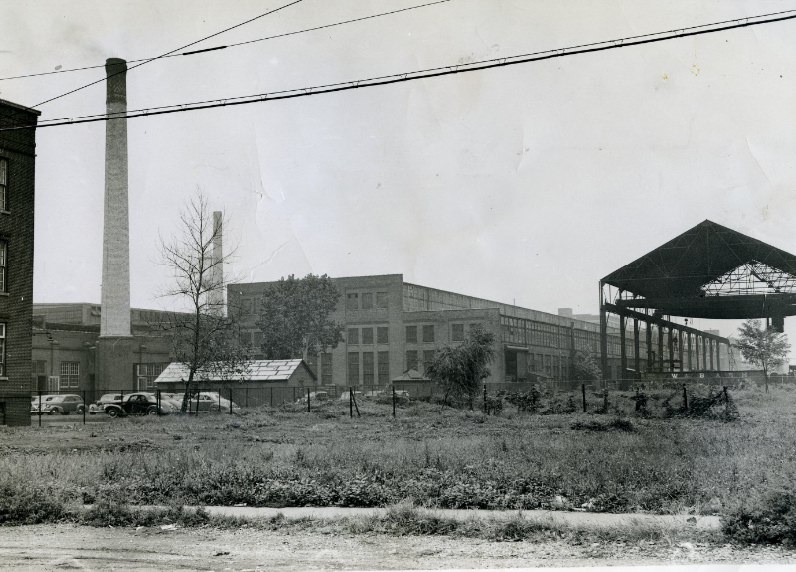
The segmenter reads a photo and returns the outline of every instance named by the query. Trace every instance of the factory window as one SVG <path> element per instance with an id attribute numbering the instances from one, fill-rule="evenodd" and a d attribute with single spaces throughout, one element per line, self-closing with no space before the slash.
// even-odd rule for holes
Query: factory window
<path id="1" fill-rule="evenodd" d="M 332 356 L 333 354 L 329 352 L 326 352 L 321 355 L 321 377 L 323 385 L 332 385 Z"/>
<path id="2" fill-rule="evenodd" d="M 8 160 L 4 158 L 0 158 L 0 211 L 7 211 L 8 209 L 7 199 L 8 177 Z"/>
<path id="3" fill-rule="evenodd" d="M 359 328 L 348 328 L 348 344 L 356 345 L 359 344 Z"/>
<path id="4" fill-rule="evenodd" d="M 452 324 L 452 342 L 460 342 L 464 340 L 464 324 Z"/>
<path id="5" fill-rule="evenodd" d="M 367 345 L 373 345 L 373 328 L 368 327 L 362 329 L 362 344 Z"/>
<path id="6" fill-rule="evenodd" d="M 376 292 L 376 307 L 382 309 L 388 308 L 388 292 Z"/>
<path id="7" fill-rule="evenodd" d="M 379 351 L 378 354 L 378 383 L 381 385 L 385 385 L 389 383 L 389 351 Z"/>
<path id="8" fill-rule="evenodd" d="M 361 299 L 362 309 L 373 309 L 373 293 L 362 293 Z"/>
<path id="9" fill-rule="evenodd" d="M 359 294 L 355 293 L 349 293 L 347 295 L 346 310 L 355 310 L 359 309 Z"/>
<path id="10" fill-rule="evenodd" d="M 377 344 L 389 344 L 389 327 L 377 327 Z"/>
<path id="11" fill-rule="evenodd" d="M 423 338 L 423 342 L 427 343 L 434 342 L 434 325 L 424 325 L 422 329 Z"/>
<path id="12" fill-rule="evenodd" d="M 417 326 L 406 326 L 406 335 L 405 335 L 407 343 L 417 343 Z"/>
<path id="13" fill-rule="evenodd" d="M 47 364 L 46 360 L 32 360 L 32 375 L 47 375 Z"/>
<path id="14" fill-rule="evenodd" d="M 0 292 L 7 292 L 7 245 L 6 241 L 0 241 Z"/>
<path id="15" fill-rule="evenodd" d="M 363 357 L 363 381 L 364 385 L 374 385 L 374 352 L 363 352 L 362 359 Z"/>
<path id="16" fill-rule="evenodd" d="M 424 369 L 428 368 L 430 364 L 434 361 L 435 355 L 435 350 L 423 350 L 423 363 Z"/>
<path id="17" fill-rule="evenodd" d="M 79 387 L 79 362 L 60 362 L 60 378 L 59 383 L 61 389 L 75 389 Z"/>
<path id="18" fill-rule="evenodd" d="M 359 359 L 359 352 L 348 352 L 348 385 L 355 386 L 359 385 L 360 380 Z"/>
<path id="19" fill-rule="evenodd" d="M 406 370 L 414 369 L 416 370 L 418 366 L 418 350 L 406 350 Z"/>
<path id="20" fill-rule="evenodd" d="M 138 384 L 137 390 L 144 391 L 154 389 L 154 380 L 161 374 L 168 364 L 166 363 L 141 363 L 136 364 Z"/>

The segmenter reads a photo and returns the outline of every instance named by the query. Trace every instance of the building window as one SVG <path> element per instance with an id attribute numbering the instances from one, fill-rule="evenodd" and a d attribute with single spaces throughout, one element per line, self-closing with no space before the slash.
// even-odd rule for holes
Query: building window
<path id="1" fill-rule="evenodd" d="M 388 300 L 389 300 L 387 292 L 376 292 L 376 307 L 380 309 L 388 309 Z"/>
<path id="2" fill-rule="evenodd" d="M 417 326 L 406 326 L 406 343 L 417 343 Z"/>
<path id="3" fill-rule="evenodd" d="M 136 369 L 137 369 L 136 374 L 138 384 L 137 389 L 140 391 L 145 391 L 154 389 L 154 380 L 161 374 L 168 364 L 166 363 L 138 363 Z M 63 388 L 63 376 L 60 380 Z M 64 364 L 62 362 L 62 370 Z"/>
<path id="4" fill-rule="evenodd" d="M 348 328 L 348 343 L 356 346 L 359 342 L 359 328 Z"/>
<path id="5" fill-rule="evenodd" d="M 377 344 L 389 344 L 389 327 L 377 327 Z"/>
<path id="6" fill-rule="evenodd" d="M 79 362 L 60 362 L 60 375 L 59 384 L 61 389 L 75 389 L 79 387 Z"/>
<path id="7" fill-rule="evenodd" d="M 361 305 L 362 309 L 373 309 L 373 293 L 363 293 L 361 297 Z"/>
<path id="8" fill-rule="evenodd" d="M 452 338 L 451 338 L 453 342 L 460 342 L 464 340 L 464 324 L 452 324 Z"/>
<path id="9" fill-rule="evenodd" d="M 373 345 L 373 328 L 368 327 L 362 329 L 362 344 L 367 345 Z"/>
<path id="10" fill-rule="evenodd" d="M 359 309 L 359 294 L 355 293 L 347 293 L 346 310 L 355 310 Z"/>
<path id="11" fill-rule="evenodd" d="M 7 242 L 0 240 L 0 292 L 7 292 Z"/>
<path id="12" fill-rule="evenodd" d="M 8 209 L 7 193 L 8 185 L 8 160 L 4 158 L 0 158 L 0 211 L 7 211 Z"/>
<path id="13" fill-rule="evenodd" d="M 387 385 L 389 382 L 389 351 L 379 351 L 378 354 L 378 381 L 379 385 Z"/>
<path id="14" fill-rule="evenodd" d="M 329 352 L 326 352 L 321 355 L 321 377 L 323 385 L 330 385 L 333 383 L 332 378 L 332 358 L 333 354 Z"/>
<path id="15" fill-rule="evenodd" d="M 423 362 L 424 370 L 433 362 L 435 355 L 435 350 L 423 350 Z"/>
<path id="16" fill-rule="evenodd" d="M 423 342 L 426 343 L 434 342 L 434 325 L 424 325 L 422 329 L 423 338 Z"/>
<path id="17" fill-rule="evenodd" d="M 355 386 L 359 385 L 360 381 L 359 360 L 359 352 L 348 352 L 348 384 L 351 386 Z"/>
<path id="18" fill-rule="evenodd" d="M 417 370 L 418 364 L 418 350 L 406 350 L 406 370 L 414 369 Z"/>
<path id="19" fill-rule="evenodd" d="M 374 385 L 374 352 L 363 352 L 362 359 L 363 357 L 363 381 L 364 385 Z"/>

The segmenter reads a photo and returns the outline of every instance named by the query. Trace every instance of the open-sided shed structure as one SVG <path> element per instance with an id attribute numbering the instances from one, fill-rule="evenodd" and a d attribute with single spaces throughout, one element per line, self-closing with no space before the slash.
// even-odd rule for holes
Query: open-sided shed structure
<path id="1" fill-rule="evenodd" d="M 603 367 L 607 362 L 607 314 L 618 314 L 620 321 L 622 371 L 627 369 L 626 345 L 624 341 L 627 319 L 634 321 L 635 369 L 639 371 L 640 359 L 638 348 L 639 322 L 646 324 L 648 369 L 666 370 L 720 370 L 719 349 L 721 344 L 730 344 L 727 339 L 669 321 L 672 316 L 691 318 L 726 319 L 764 318 L 775 330 L 782 331 L 785 317 L 796 314 L 796 256 L 716 223 L 706 220 L 672 240 L 604 277 L 600 282 L 601 348 Z M 658 351 L 654 353 L 651 335 L 654 328 L 658 329 Z M 696 362 L 691 360 L 693 342 L 696 349 Z M 682 363 L 686 345 L 689 364 Z"/>

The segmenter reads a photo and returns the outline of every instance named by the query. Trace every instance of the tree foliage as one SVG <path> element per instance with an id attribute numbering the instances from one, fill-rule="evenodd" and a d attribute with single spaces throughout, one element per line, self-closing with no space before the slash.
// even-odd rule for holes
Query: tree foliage
<path id="1" fill-rule="evenodd" d="M 573 356 L 573 375 L 575 380 L 587 381 L 598 380 L 602 378 L 602 372 L 593 353 L 588 350 L 583 351 L 576 351 Z"/>
<path id="2" fill-rule="evenodd" d="M 343 340 L 343 325 L 330 319 L 330 315 L 335 309 L 340 297 L 340 293 L 330 277 L 309 274 L 303 278 L 297 278 L 293 275 L 281 279 L 266 290 L 261 300 L 259 319 L 257 323 L 263 334 L 262 343 L 262 351 L 267 359 L 296 359 L 318 354 L 328 348 L 335 348 L 339 342 Z"/>
<path id="3" fill-rule="evenodd" d="M 465 340 L 459 346 L 446 346 L 439 351 L 431 363 L 426 365 L 426 374 L 430 379 L 443 387 L 444 394 L 443 402 L 447 403 L 449 398 L 464 398 L 469 402 L 471 407 L 482 381 L 490 375 L 489 365 L 495 358 L 496 353 L 494 349 L 495 335 L 479 326 L 473 328 Z"/>
<path id="4" fill-rule="evenodd" d="M 790 346 L 786 334 L 777 332 L 762 325 L 759 320 L 749 319 L 739 327 L 737 340 L 734 345 L 740 350 L 741 354 L 746 361 L 763 369 L 766 387 L 768 390 L 768 380 L 769 372 L 785 363 L 790 350 Z"/>
<path id="5" fill-rule="evenodd" d="M 175 360 L 185 364 L 188 370 L 187 384 L 192 383 L 198 372 L 222 376 L 226 373 L 241 373 L 245 368 L 246 356 L 236 342 L 236 324 L 224 315 L 224 290 L 226 286 L 223 267 L 232 253 L 216 256 L 214 252 L 215 242 L 222 234 L 223 222 L 218 224 L 208 206 L 207 199 L 200 193 L 188 203 L 182 213 L 175 234 L 167 239 L 160 238 L 161 262 L 171 270 L 173 282 L 163 295 L 177 299 L 180 304 L 189 308 L 184 312 L 173 312 L 161 326 L 171 334 Z"/>

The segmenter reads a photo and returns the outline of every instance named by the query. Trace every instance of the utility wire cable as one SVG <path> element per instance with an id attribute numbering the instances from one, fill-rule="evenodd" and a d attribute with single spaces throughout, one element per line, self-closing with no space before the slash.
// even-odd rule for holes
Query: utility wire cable
<path id="1" fill-rule="evenodd" d="M 293 0 L 293 1 L 237 24 L 215 33 L 155 57 L 144 60 L 125 70 L 114 73 L 110 77 L 123 73 L 146 64 L 152 61 L 163 58 L 173 53 L 181 50 L 245 25 L 264 17 L 270 15 L 283 9 L 302 2 L 304 0 Z M 38 107 L 76 92 L 96 84 L 106 81 L 108 77 L 104 77 L 100 79 L 54 97 L 37 104 L 33 107 Z"/>
<path id="2" fill-rule="evenodd" d="M 444 3 L 452 0 L 438 0 L 433 2 L 366 16 L 314 27 L 265 37 L 211 48 L 186 52 L 164 54 L 159 58 L 167 58 L 191 55 L 206 52 L 241 46 L 264 41 L 296 35 L 376 18 Z M 0 78 L 0 81 L 19 79 L 64 73 L 104 68 L 105 64 L 65 69 Z M 140 59 L 128 60 L 128 63 L 146 62 L 157 58 L 142 58 Z"/>
<path id="3" fill-rule="evenodd" d="M 648 44 L 754 26 L 796 19 L 796 13 L 791 15 L 765 19 L 761 16 L 746 17 L 714 24 L 720 26 L 707 29 L 711 24 L 690 28 L 691 32 L 681 28 L 668 32 L 646 35 L 643 39 L 631 40 L 623 38 L 596 43 L 492 59 L 370 78 L 259 94 L 132 110 L 124 114 L 102 114 L 40 121 L 38 125 L 29 125 L 1 128 L 0 131 L 103 121 L 118 118 L 133 118 L 268 101 L 296 98 L 431 78 L 527 63 Z"/>

